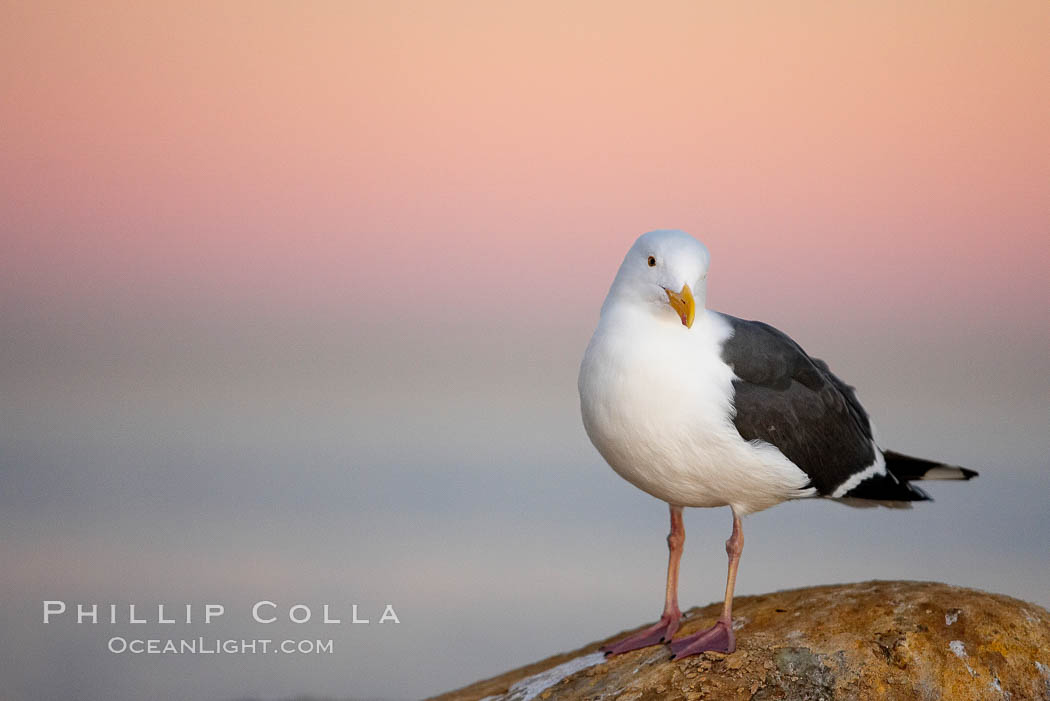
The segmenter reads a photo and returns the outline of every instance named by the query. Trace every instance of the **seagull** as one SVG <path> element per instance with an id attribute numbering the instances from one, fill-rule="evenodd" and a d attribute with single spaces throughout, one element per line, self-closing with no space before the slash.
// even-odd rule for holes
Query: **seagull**
<path id="1" fill-rule="evenodd" d="M 807 354 L 795 340 L 768 324 L 740 319 L 706 308 L 706 283 L 711 255 L 703 244 L 680 230 L 655 230 L 640 236 L 629 250 L 611 286 L 581 364 L 578 384 L 584 428 L 593 444 L 616 473 L 640 489 L 670 505 L 669 556 L 663 614 L 656 624 L 602 649 L 607 654 L 617 654 L 669 641 L 673 659 L 710 651 L 733 652 L 732 598 L 743 542 L 742 517 L 791 499 L 826 498 L 850 505 L 910 507 L 911 502 L 929 500 L 929 496 L 911 482 L 932 479 L 967 480 L 977 475 L 975 471 L 881 449 L 874 429 L 853 388 L 833 374 L 826 363 Z M 676 592 L 684 540 L 683 507 L 731 507 L 733 530 L 726 544 L 728 572 L 723 611 L 712 627 L 674 641 L 681 617 Z"/>

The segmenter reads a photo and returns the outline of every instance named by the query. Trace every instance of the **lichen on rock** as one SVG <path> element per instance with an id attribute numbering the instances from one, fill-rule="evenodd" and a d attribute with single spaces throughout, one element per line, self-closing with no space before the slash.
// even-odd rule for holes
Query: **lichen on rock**
<path id="1" fill-rule="evenodd" d="M 738 626 L 737 651 L 730 655 L 710 653 L 673 661 L 666 646 L 655 646 L 606 659 L 596 653 L 603 640 L 437 697 L 434 701 L 502 701 L 619 699 L 623 701 L 705 701 L 709 699 L 795 700 L 826 701 L 841 699 L 902 701 L 947 699 L 1050 700 L 1050 613 L 1038 606 L 1001 595 L 935 583 L 871 581 L 862 583 L 815 587 L 735 599 Z M 719 614 L 720 603 L 687 611 L 679 634 L 689 634 L 708 625 Z"/>

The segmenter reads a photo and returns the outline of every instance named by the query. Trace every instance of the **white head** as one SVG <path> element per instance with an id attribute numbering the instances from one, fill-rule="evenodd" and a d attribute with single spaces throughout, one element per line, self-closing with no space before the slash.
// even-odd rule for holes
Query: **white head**
<path id="1" fill-rule="evenodd" d="M 696 309 L 703 313 L 706 297 L 706 279 L 711 258 L 705 246 L 681 230 L 655 230 L 644 234 L 637 239 L 627 254 L 614 280 L 602 309 L 602 315 L 614 304 L 623 303 L 649 306 L 654 314 L 672 321 L 678 320 L 687 327 L 691 327 Z"/>

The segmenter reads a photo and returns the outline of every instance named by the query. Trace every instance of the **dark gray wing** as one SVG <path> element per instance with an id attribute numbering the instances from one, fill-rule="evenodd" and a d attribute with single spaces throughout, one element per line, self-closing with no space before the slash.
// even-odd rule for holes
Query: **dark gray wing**
<path id="1" fill-rule="evenodd" d="M 732 367 L 738 379 L 734 380 L 735 427 L 745 440 L 760 439 L 773 445 L 808 475 L 818 494 L 827 496 L 852 475 L 871 465 L 876 458 L 870 422 L 853 389 L 834 375 L 823 361 L 811 357 L 787 335 L 769 325 L 724 315 L 734 331 L 722 348 L 722 359 Z"/>

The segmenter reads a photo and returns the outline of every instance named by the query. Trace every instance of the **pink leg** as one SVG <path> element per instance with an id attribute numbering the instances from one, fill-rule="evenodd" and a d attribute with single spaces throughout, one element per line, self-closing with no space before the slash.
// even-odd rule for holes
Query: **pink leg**
<path id="1" fill-rule="evenodd" d="M 726 541 L 726 549 L 729 560 L 727 582 L 723 613 L 714 626 L 698 633 L 671 642 L 672 659 L 690 656 L 709 650 L 730 653 L 735 650 L 735 638 L 732 626 L 732 601 L 737 569 L 743 546 L 743 539 L 741 518 L 733 511 L 733 529 L 731 537 Z"/>
<path id="2" fill-rule="evenodd" d="M 661 619 L 654 625 L 626 638 L 607 645 L 600 649 L 608 655 L 614 655 L 669 641 L 677 630 L 681 616 L 677 600 L 677 591 L 679 568 L 685 537 L 682 515 L 682 507 L 670 506 L 670 531 L 667 539 L 669 554 L 664 610 Z"/>

